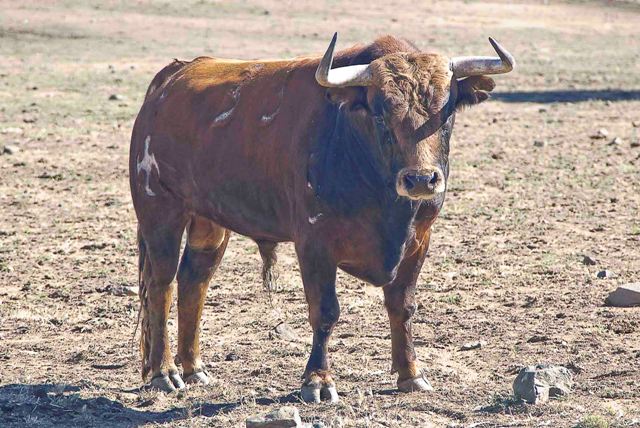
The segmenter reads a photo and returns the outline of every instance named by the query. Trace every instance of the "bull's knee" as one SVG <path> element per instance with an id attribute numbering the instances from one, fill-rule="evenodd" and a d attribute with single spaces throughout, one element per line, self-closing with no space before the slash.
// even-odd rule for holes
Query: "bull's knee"
<path id="1" fill-rule="evenodd" d="M 405 323 L 411 320 L 415 313 L 417 309 L 417 305 L 414 303 L 403 303 L 405 302 L 394 304 L 393 302 L 389 302 L 385 304 L 387 308 L 390 317 L 396 322 Z"/>

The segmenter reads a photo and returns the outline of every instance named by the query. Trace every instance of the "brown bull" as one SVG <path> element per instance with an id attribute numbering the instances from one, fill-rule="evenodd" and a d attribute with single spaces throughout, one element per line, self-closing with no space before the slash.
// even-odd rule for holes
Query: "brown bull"
<path id="1" fill-rule="evenodd" d="M 335 285 L 337 267 L 383 289 L 391 328 L 393 370 L 397 372 L 400 391 L 427 390 L 432 387 L 417 369 L 411 334 L 411 318 L 415 310 L 415 284 L 429 245 L 430 229 L 443 204 L 447 182 L 449 141 L 457 108 L 486 100 L 495 83 L 485 75 L 509 72 L 515 64 L 510 54 L 490 39 L 499 57 L 448 57 L 420 52 L 410 43 L 388 36 L 369 45 L 338 52 L 332 69 L 336 36 L 322 59 L 315 57 L 278 61 L 238 61 L 202 57 L 189 62 L 176 61 L 164 68 L 152 81 L 133 130 L 130 153 L 130 184 L 138 222 L 140 263 L 143 377 L 152 374 L 151 385 L 167 392 L 184 386 L 184 382 L 209 383 L 199 349 L 199 324 L 208 283 L 221 261 L 231 230 L 256 240 L 266 264 L 273 262 L 276 243 L 293 240 L 299 261 L 313 334 L 312 351 L 305 370 L 301 396 L 307 401 L 338 400 L 327 357 L 328 340 L 340 313 Z M 172 299 L 171 282 L 178 272 L 178 357 L 184 371 L 181 378 L 171 354 L 166 324 Z M 187 244 L 179 264 L 180 241 L 186 228 Z"/>

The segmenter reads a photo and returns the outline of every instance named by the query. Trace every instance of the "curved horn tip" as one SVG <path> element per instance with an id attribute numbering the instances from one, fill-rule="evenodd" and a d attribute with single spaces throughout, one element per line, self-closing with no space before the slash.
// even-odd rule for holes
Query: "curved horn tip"
<path id="1" fill-rule="evenodd" d="M 508 64 L 510 69 L 507 71 L 511 71 L 516 65 L 515 57 L 509 52 L 493 38 L 489 37 L 489 41 L 492 46 L 503 62 Z"/>

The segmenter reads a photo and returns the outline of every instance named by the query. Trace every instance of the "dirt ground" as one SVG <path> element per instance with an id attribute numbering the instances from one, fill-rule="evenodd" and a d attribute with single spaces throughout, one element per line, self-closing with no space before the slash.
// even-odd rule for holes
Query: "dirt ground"
<path id="1" fill-rule="evenodd" d="M 386 2 L 286 1 L 227 2 L 207 0 L 180 2 L 112 1 L 0 2 L 0 146 L 10 147 L 0 158 L 0 426 L 243 426 L 246 416 L 269 411 L 285 403 L 297 405 L 305 422 L 322 422 L 329 427 L 495 427 L 617 427 L 640 426 L 640 310 L 605 307 L 604 297 L 619 284 L 640 281 L 640 8 L 637 2 L 476 2 L 391 0 Z M 124 287 L 137 285 L 135 219 L 128 188 L 127 156 L 132 124 L 150 79 L 173 58 L 189 59 L 201 55 L 247 58 L 288 57 L 323 51 L 334 31 L 340 31 L 342 48 L 388 32 L 415 41 L 420 48 L 450 54 L 492 54 L 486 37 L 492 35 L 514 53 L 520 64 L 516 73 L 498 77 L 494 100 L 458 115 L 453 139 L 448 199 L 434 230 L 429 258 L 419 279 L 419 306 L 414 325 L 417 352 L 435 389 L 431 394 L 395 394 L 395 375 L 391 375 L 388 321 L 379 290 L 341 273 L 338 287 L 343 313 L 330 347 L 341 399 L 338 405 L 304 405 L 297 394 L 309 349 L 310 333 L 298 267 L 290 244 L 280 254 L 280 290 L 269 296 L 262 290 L 257 245 L 235 234 L 208 294 L 202 329 L 203 353 L 214 381 L 208 386 L 169 395 L 140 390 L 139 355 L 134 337 L 138 297 L 120 294 Z M 576 387 L 568 397 L 535 407 L 513 399 L 511 386 L 519 367 L 539 363 L 563 364 L 575 373 Z M 296 334 L 287 340 L 273 334 L 274 326 L 285 321 Z M 460 351 L 462 344 L 481 340 L 487 343 L 477 350 Z M 609 132 L 605 138 L 591 138 L 603 127 Z M 584 265 L 584 254 L 595 259 L 596 265 Z M 175 344 L 177 320 L 169 326 Z M 596 274 L 605 269 L 610 275 L 600 280 Z"/>

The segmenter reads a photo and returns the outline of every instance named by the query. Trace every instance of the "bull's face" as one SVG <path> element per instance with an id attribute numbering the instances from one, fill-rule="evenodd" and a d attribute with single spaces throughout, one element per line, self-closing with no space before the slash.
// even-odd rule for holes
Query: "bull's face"
<path id="1" fill-rule="evenodd" d="M 456 111 L 462 107 L 479 103 L 488 98 L 488 92 L 494 88 L 494 81 L 485 74 L 509 71 L 513 66 L 513 58 L 492 41 L 501 58 L 447 58 L 441 55 L 418 53 L 401 53 L 386 55 L 367 65 L 351 66 L 330 70 L 330 63 L 324 70 L 322 61 L 315 76 L 321 84 L 334 88 L 328 94 L 343 105 L 352 122 L 371 144 L 379 146 L 372 150 L 383 154 L 382 162 L 393 178 L 398 195 L 414 200 L 430 200 L 445 192 L 447 183 L 449 143 L 454 124 Z M 323 61 L 326 65 L 327 53 L 332 55 L 335 36 Z M 325 80 L 320 75 L 326 71 Z"/>

